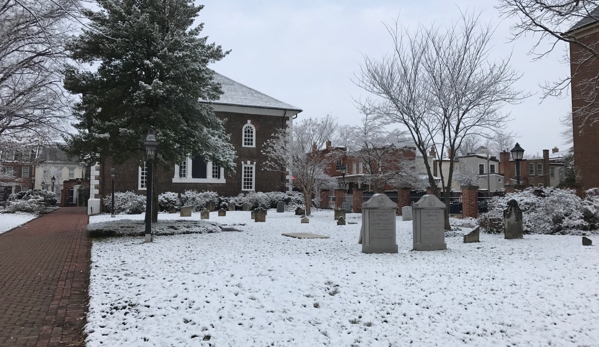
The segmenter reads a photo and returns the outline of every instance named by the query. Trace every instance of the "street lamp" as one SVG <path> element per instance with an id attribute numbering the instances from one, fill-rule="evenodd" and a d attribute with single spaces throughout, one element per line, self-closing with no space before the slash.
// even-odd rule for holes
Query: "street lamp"
<path id="1" fill-rule="evenodd" d="M 51 181 L 51 189 L 53 193 L 54 191 L 54 186 L 56 179 L 54 176 L 52 176 Z"/>
<path id="2" fill-rule="evenodd" d="M 523 158 L 524 149 L 520 147 L 519 143 L 517 143 L 511 151 L 510 150 L 512 158 L 516 163 L 516 172 L 517 184 L 520 185 L 520 162 Z"/>
<path id="3" fill-rule="evenodd" d="M 345 191 L 345 176 L 347 171 L 347 167 L 346 165 L 338 164 L 336 167 L 337 171 L 341 172 L 343 181 L 343 187 Z"/>
<path id="4" fill-rule="evenodd" d="M 150 129 L 144 141 L 143 146 L 145 150 L 146 156 L 146 169 L 147 167 L 146 184 L 147 193 L 146 202 L 145 229 L 145 242 L 152 242 L 151 225 L 152 197 L 152 167 L 158 145 L 158 142 L 154 133 L 152 129 Z"/>
<path id="5" fill-rule="evenodd" d="M 115 216 L 114 210 L 115 192 L 115 182 L 116 172 L 115 168 L 111 168 L 110 173 L 111 180 L 112 184 L 112 192 L 111 211 L 111 217 L 114 218 Z"/>

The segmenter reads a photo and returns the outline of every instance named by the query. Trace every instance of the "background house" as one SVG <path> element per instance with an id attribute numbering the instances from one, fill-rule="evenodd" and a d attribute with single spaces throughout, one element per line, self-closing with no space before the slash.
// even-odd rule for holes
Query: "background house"
<path id="1" fill-rule="evenodd" d="M 158 193 L 169 191 L 174 192 L 185 192 L 186 190 L 213 191 L 222 196 L 234 196 L 251 191 L 283 191 L 290 190 L 291 176 L 278 172 L 262 170 L 262 165 L 268 159 L 262 152 L 263 145 L 278 129 L 290 129 L 295 118 L 301 109 L 275 99 L 219 74 L 215 73 L 214 80 L 221 84 L 223 93 L 219 100 L 210 103 L 217 117 L 225 121 L 224 126 L 237 153 L 236 172 L 229 172 L 198 156 L 190 156 L 186 160 L 168 167 L 158 164 L 155 173 L 155 188 Z M 145 168 L 138 167 L 138 163 L 131 160 L 115 167 L 116 172 L 115 191 L 133 191 L 139 194 L 146 194 Z M 92 193 L 97 193 L 97 199 L 111 194 L 110 170 L 113 166 L 109 158 L 92 170 L 97 171 L 97 184 L 92 189 Z"/>
<path id="2" fill-rule="evenodd" d="M 2 171 L 0 175 L 0 200 L 6 200 L 10 194 L 33 189 L 35 182 L 35 164 L 38 154 L 38 147 L 12 145 L 8 144 L 0 152 L 0 170 Z"/>
<path id="3" fill-rule="evenodd" d="M 78 190 L 79 186 L 89 179 L 86 167 L 75 158 L 69 158 L 64 151 L 59 148 L 57 144 L 53 144 L 42 147 L 36 164 L 34 189 L 53 191 L 56 193 L 57 200 L 61 206 L 68 206 L 76 204 L 78 200 Z M 54 183 L 51 182 L 54 177 Z"/>

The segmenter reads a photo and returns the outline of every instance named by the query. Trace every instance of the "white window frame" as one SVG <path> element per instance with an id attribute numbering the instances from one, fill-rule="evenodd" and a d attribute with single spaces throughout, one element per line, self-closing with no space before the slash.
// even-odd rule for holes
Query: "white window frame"
<path id="1" fill-rule="evenodd" d="M 4 166 L 4 173 L 7 175 L 11 176 L 15 176 L 14 171 L 14 167 L 12 166 Z"/>
<path id="2" fill-rule="evenodd" d="M 30 167 L 26 166 L 22 166 L 24 167 L 21 167 L 21 178 L 30 178 L 31 174 L 31 172 Z"/>
<path id="3" fill-rule="evenodd" d="M 184 177 L 180 177 L 181 175 L 181 168 L 179 164 L 175 164 L 174 176 L 171 183 L 193 183 L 226 184 L 226 181 L 224 173 L 224 168 L 220 167 L 220 178 L 213 177 L 213 163 L 209 161 L 206 162 L 206 178 L 193 178 L 191 169 L 192 165 L 192 157 L 187 157 L 185 161 L 185 173 Z"/>
<path id="4" fill-rule="evenodd" d="M 555 176 L 555 171 L 556 173 L 555 167 L 550 167 L 550 177 L 554 178 Z"/>
<path id="5" fill-rule="evenodd" d="M 144 162 L 143 167 L 141 166 L 138 167 L 138 190 L 147 190 L 147 173 L 146 162 Z"/>
<path id="6" fill-rule="evenodd" d="M 543 164 L 541 163 L 537 163 L 537 175 L 541 176 L 542 174 L 543 176 Z"/>
<path id="7" fill-rule="evenodd" d="M 254 125 L 253 124 L 252 125 L 250 120 L 248 120 L 246 124 L 242 127 L 242 147 L 251 148 L 255 148 L 256 146 L 256 129 Z M 249 137 L 250 136 L 246 137 L 246 129 L 251 129 L 251 144 L 246 144 L 246 140 L 250 140 Z"/>
<path id="8" fill-rule="evenodd" d="M 68 175 L 69 179 L 74 179 L 75 177 L 75 168 L 68 168 Z"/>
<path id="9" fill-rule="evenodd" d="M 495 164 L 490 164 L 489 171 L 490 174 L 496 174 L 496 168 Z"/>
<path id="10" fill-rule="evenodd" d="M 241 191 L 255 191 L 256 172 L 255 167 L 255 163 L 253 163 L 253 164 L 248 161 L 247 163 L 242 163 L 241 174 Z M 245 183 L 246 174 L 245 169 L 247 168 L 251 168 L 252 172 L 251 182 L 251 188 L 246 188 L 244 183 Z"/>
<path id="11" fill-rule="evenodd" d="M 478 174 L 480 175 L 485 174 L 485 165 L 483 164 L 479 164 L 478 170 Z"/>
<path id="12" fill-rule="evenodd" d="M 535 164 L 533 163 L 529 163 L 529 176 L 531 176 L 535 175 Z"/>

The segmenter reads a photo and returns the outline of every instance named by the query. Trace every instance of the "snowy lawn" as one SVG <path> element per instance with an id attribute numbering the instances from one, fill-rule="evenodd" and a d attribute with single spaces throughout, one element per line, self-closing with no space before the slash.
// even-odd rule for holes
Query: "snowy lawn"
<path id="1" fill-rule="evenodd" d="M 397 219 L 398 254 L 363 254 L 359 244 L 360 214 L 348 214 L 348 221 L 356 224 L 337 227 L 332 211 L 317 211 L 308 224 L 300 224 L 299 216 L 269 210 L 266 223 L 255 223 L 248 212 L 227 212 L 227 217 L 218 217 L 212 211 L 211 220 L 235 226 L 243 232 L 158 236 L 151 244 L 143 244 L 141 237 L 97 239 L 93 242 L 87 346 L 408 346 L 599 346 L 599 247 L 582 247 L 580 236 L 525 235 L 524 240 L 504 240 L 502 235 L 481 234 L 481 243 L 463 245 L 461 237 L 446 237 L 448 251 L 412 252 L 412 223 Z M 296 239 L 280 236 L 285 232 L 310 232 L 327 235 L 330 239 Z M 102 222 L 107 217 L 90 217 L 90 223 Z M 174 215 L 159 215 L 160 219 L 180 217 Z M 199 219 L 199 213 L 194 213 L 192 219 Z"/>
<path id="2" fill-rule="evenodd" d="M 22 225 L 38 217 L 32 214 L 24 213 L 0 213 L 0 234 Z"/>

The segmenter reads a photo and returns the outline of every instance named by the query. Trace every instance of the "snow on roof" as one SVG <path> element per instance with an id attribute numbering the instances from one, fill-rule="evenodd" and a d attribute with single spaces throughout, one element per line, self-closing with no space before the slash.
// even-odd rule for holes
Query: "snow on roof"
<path id="1" fill-rule="evenodd" d="M 301 112 L 302 110 L 294 106 L 280 101 L 260 92 L 246 86 L 233 80 L 215 72 L 214 75 L 214 80 L 220 84 L 224 93 L 220 97 L 220 99 L 212 102 L 214 104 L 234 105 L 256 107 L 273 109 L 292 110 Z"/>
<path id="2" fill-rule="evenodd" d="M 567 33 L 577 30 L 589 25 L 593 24 L 597 22 L 599 17 L 599 6 L 598 6 L 585 17 L 583 18 L 579 21 L 566 32 Z"/>

